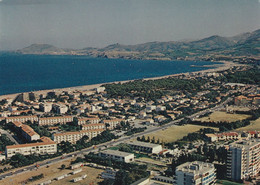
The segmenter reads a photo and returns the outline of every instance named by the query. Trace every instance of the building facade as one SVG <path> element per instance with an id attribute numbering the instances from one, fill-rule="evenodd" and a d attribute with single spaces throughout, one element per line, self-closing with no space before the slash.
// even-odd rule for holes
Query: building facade
<path id="1" fill-rule="evenodd" d="M 103 150 L 105 151 L 100 151 L 99 154 L 100 157 L 110 158 L 114 160 L 121 161 L 126 163 L 133 162 L 134 160 L 134 154 L 120 151 L 114 150 Z"/>
<path id="2" fill-rule="evenodd" d="M 147 142 L 133 141 L 128 141 L 127 144 L 129 144 L 133 149 L 141 152 L 150 153 L 158 154 L 159 153 L 162 151 L 162 146 L 158 144 L 146 143 Z"/>
<path id="3" fill-rule="evenodd" d="M 6 146 L 6 152 L 5 150 L 6 158 L 9 158 L 19 153 L 23 155 L 40 154 L 40 155 L 47 154 L 53 154 L 57 152 L 57 144 L 49 138 L 47 137 L 43 137 L 41 138 L 40 138 L 42 142 L 34 143 L 22 144 L 16 145 L 12 145 Z"/>
<path id="4" fill-rule="evenodd" d="M 175 184 L 178 185 L 203 185 L 208 185 L 215 184 L 216 180 L 216 170 L 213 164 L 199 161 L 195 161 L 191 162 L 187 162 L 178 166 L 176 169 L 175 173 L 176 175 L 176 179 Z"/>
<path id="5" fill-rule="evenodd" d="M 73 121 L 73 116 L 58 116 L 56 117 L 43 117 L 39 118 L 39 125 L 50 125 L 61 124 L 65 124 Z"/>
<path id="6" fill-rule="evenodd" d="M 229 149 L 227 159 L 227 176 L 229 179 L 236 180 L 247 179 L 247 178 L 256 176 L 259 173 L 260 169 L 260 139 L 251 139 L 249 140 L 237 141 L 229 145 Z"/>
<path id="7" fill-rule="evenodd" d="M 95 129 L 91 130 L 83 130 L 74 132 L 70 132 L 58 133 L 52 135 L 52 139 L 57 143 L 61 143 L 62 141 L 66 142 L 67 141 L 73 143 L 75 143 L 83 137 L 86 136 L 90 137 L 88 138 L 90 139 L 97 136 L 97 135 L 102 133 L 105 130 L 103 129 Z"/>

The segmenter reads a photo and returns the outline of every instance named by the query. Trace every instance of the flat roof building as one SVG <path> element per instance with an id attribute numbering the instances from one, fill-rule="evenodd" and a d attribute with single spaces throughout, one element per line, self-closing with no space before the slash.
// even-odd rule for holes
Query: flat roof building
<path id="1" fill-rule="evenodd" d="M 247 178 L 256 176 L 260 171 L 260 139 L 251 139 L 249 140 L 237 141 L 229 145 L 229 149 L 227 159 L 227 176 L 229 179 L 236 180 L 247 179 Z"/>
<path id="2" fill-rule="evenodd" d="M 176 179 L 175 184 L 180 185 L 185 185 L 183 184 L 190 185 L 199 185 L 201 184 L 206 185 L 215 184 L 216 178 L 216 170 L 213 164 L 199 161 L 195 161 L 191 162 L 187 162 L 178 166 L 177 167 L 175 171 L 176 177 Z"/>
<path id="3" fill-rule="evenodd" d="M 13 145 L 6 146 L 6 152 L 5 150 L 6 158 L 9 158 L 19 153 L 23 155 L 38 154 L 42 155 L 47 154 L 53 154 L 57 152 L 57 144 L 49 138 L 47 137 L 44 137 L 40 138 L 42 142 L 32 143 L 25 144 Z"/>
<path id="4" fill-rule="evenodd" d="M 110 158 L 114 160 L 121 161 L 126 163 L 133 162 L 134 160 L 134 154 L 120 151 L 116 150 L 104 150 L 99 152 L 99 156 L 102 157 Z"/>
<path id="5" fill-rule="evenodd" d="M 83 137 L 86 136 L 90 137 L 88 138 L 90 139 L 97 136 L 97 135 L 102 133 L 105 130 L 103 129 L 94 129 L 92 130 L 84 130 L 72 132 L 56 133 L 52 135 L 52 138 L 55 142 L 60 143 L 63 141 L 65 142 L 67 141 L 73 143 L 75 143 Z"/>
<path id="6" fill-rule="evenodd" d="M 43 117 L 39 118 L 39 125 L 50 125 L 61 124 L 65 124 L 73 121 L 73 116 L 58 116 L 56 117 Z"/>
<path id="7" fill-rule="evenodd" d="M 158 144 L 146 143 L 147 142 L 133 141 L 129 141 L 125 143 L 129 144 L 134 150 L 136 150 L 142 152 L 148 153 L 152 153 L 157 154 L 161 152 L 162 150 L 162 146 Z"/>

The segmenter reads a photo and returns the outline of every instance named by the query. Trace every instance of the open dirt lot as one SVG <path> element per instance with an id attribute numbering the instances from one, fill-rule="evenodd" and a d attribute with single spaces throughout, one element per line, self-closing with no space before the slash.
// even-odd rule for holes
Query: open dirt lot
<path id="1" fill-rule="evenodd" d="M 167 129 L 163 130 L 153 133 L 146 135 L 147 138 L 149 136 L 151 140 L 154 136 L 155 138 L 156 142 L 159 137 L 160 141 L 167 142 L 172 142 L 177 141 L 177 140 L 182 138 L 188 134 L 189 133 L 195 132 L 201 129 L 202 128 L 213 128 L 211 127 L 207 127 L 195 125 L 186 125 L 182 126 L 174 126 Z"/>
<path id="2" fill-rule="evenodd" d="M 42 174 L 45 176 L 41 179 L 30 183 L 29 182 L 26 184 L 33 185 L 38 184 L 62 175 L 65 174 L 72 172 L 74 170 L 67 169 L 67 168 L 63 170 L 60 169 L 61 165 L 65 164 L 68 168 L 70 164 L 70 160 L 60 162 L 49 166 L 48 168 L 44 167 L 40 167 L 39 169 L 22 173 L 22 174 L 16 176 L 12 176 L 4 179 L 0 181 L 0 184 L 7 185 L 17 185 L 22 184 L 31 177 L 34 176 Z M 83 166 L 85 167 L 82 167 L 83 171 L 79 173 L 65 178 L 59 181 L 54 181 L 50 184 L 55 185 L 75 184 L 77 185 L 90 184 L 92 183 L 93 185 L 103 180 L 97 178 L 98 176 L 103 170 L 87 167 Z M 76 183 L 71 182 L 72 178 L 79 177 L 86 174 L 87 174 L 87 178 L 83 180 Z"/>
<path id="3" fill-rule="evenodd" d="M 246 119 L 250 117 L 250 115 L 242 114 L 231 114 L 224 112 L 218 111 L 216 111 L 214 112 L 208 116 L 200 118 L 199 120 L 207 122 L 209 121 L 216 122 L 224 122 L 224 121 L 228 122 L 232 122 Z"/>

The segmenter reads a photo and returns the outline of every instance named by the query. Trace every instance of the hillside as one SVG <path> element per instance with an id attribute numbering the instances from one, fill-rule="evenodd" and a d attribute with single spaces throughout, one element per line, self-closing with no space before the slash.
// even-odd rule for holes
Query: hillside
<path id="1" fill-rule="evenodd" d="M 150 42 L 142 44 L 134 45 L 127 45 L 115 44 L 102 48 L 86 48 L 78 50 L 72 49 L 64 49 L 58 48 L 54 46 L 46 44 L 34 44 L 30 46 L 17 51 L 15 52 L 22 54 L 39 54 L 62 55 L 87 55 L 95 57 L 117 58 L 138 59 L 151 59 L 158 60 L 156 59 L 165 60 L 178 59 L 193 58 L 210 57 L 218 55 L 219 56 L 258 56 L 260 49 L 260 29 L 253 32 L 249 33 L 240 34 L 233 37 L 223 37 L 215 35 L 210 37 L 194 41 L 188 41 L 178 42 L 174 41 L 164 42 Z"/>

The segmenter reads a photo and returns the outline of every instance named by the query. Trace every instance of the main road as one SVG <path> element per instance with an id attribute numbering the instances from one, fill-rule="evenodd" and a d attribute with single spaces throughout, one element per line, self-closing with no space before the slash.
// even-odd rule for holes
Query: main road
<path id="1" fill-rule="evenodd" d="M 180 118 L 182 119 L 175 120 L 168 123 L 159 127 L 155 127 L 149 128 L 143 132 L 134 134 L 130 136 L 125 136 L 121 137 L 118 139 L 97 145 L 94 148 L 93 146 L 82 150 L 66 154 L 63 155 L 52 159 L 48 159 L 44 161 L 36 163 L 39 165 L 39 167 L 43 167 L 49 165 L 66 160 L 71 159 L 75 156 L 78 156 L 86 154 L 90 152 L 94 152 L 100 150 L 100 149 L 104 149 L 108 147 L 120 144 L 132 139 L 161 130 L 174 126 L 182 120 L 185 118 Z M 215 110 L 219 109 L 224 108 L 224 105 L 231 101 L 231 98 L 228 98 L 228 99 L 216 106 L 215 107 L 198 112 L 189 116 L 186 117 L 192 119 L 193 119 L 200 116 Z M 8 172 L 0 175 L 0 179 L 6 178 L 6 177 L 19 174 L 28 171 L 32 170 L 36 168 L 37 168 L 35 164 L 20 168 L 15 171 Z"/>

